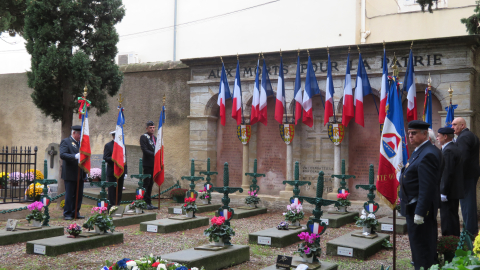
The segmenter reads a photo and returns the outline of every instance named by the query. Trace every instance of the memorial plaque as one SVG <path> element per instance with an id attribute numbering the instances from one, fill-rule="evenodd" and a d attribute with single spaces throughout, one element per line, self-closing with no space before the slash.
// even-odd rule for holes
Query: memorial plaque
<path id="1" fill-rule="evenodd" d="M 384 231 L 393 231 L 393 224 L 381 224 L 381 230 Z"/>
<path id="2" fill-rule="evenodd" d="M 339 247 L 337 247 L 337 255 L 344 256 L 354 257 L 353 256 L 353 248 Z"/>
<path id="3" fill-rule="evenodd" d="M 292 257 L 283 255 L 278 255 L 276 263 L 276 267 L 282 269 L 286 269 L 290 270 L 290 269 L 292 262 Z"/>
<path id="4" fill-rule="evenodd" d="M 118 206 L 114 206 L 112 207 L 117 207 L 117 209 L 111 213 L 111 216 L 114 217 L 123 217 L 124 209 L 125 211 L 124 206 L 120 206 L 122 205 Z"/>
<path id="5" fill-rule="evenodd" d="M 257 239 L 257 243 L 262 245 L 271 245 L 272 241 L 271 242 L 271 237 L 258 236 Z"/>
<path id="6" fill-rule="evenodd" d="M 174 214 L 181 214 L 179 215 L 183 214 L 182 208 L 174 208 L 173 211 Z"/>
<path id="7" fill-rule="evenodd" d="M 6 225 L 6 231 L 14 231 L 16 228 L 18 220 L 14 219 L 8 219 Z"/>
<path id="8" fill-rule="evenodd" d="M 43 245 L 39 245 L 35 244 L 34 247 L 34 253 L 39 254 L 45 255 L 46 247 Z"/>
<path id="9" fill-rule="evenodd" d="M 158 231 L 158 227 L 154 225 L 147 225 L 147 232 L 153 232 L 157 233 Z"/>

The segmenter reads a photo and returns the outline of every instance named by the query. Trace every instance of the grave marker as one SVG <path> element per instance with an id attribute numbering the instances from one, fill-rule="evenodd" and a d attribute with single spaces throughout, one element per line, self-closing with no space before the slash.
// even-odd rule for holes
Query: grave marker
<path id="1" fill-rule="evenodd" d="M 211 182 L 211 175 L 216 175 L 219 173 L 215 171 L 210 171 L 210 158 L 208 158 L 207 161 L 207 170 L 205 171 L 200 171 L 200 174 L 206 175 L 206 182 L 204 185 L 205 189 L 206 188 L 208 196 L 211 198 L 211 189 L 213 186 L 213 184 Z M 208 204 L 211 204 L 211 202 L 209 199 Z"/>
<path id="2" fill-rule="evenodd" d="M 191 181 L 190 186 L 190 191 L 187 191 L 187 197 L 193 198 L 197 198 L 198 193 L 195 190 L 195 181 L 204 180 L 204 177 L 196 176 L 194 176 L 195 172 L 194 158 L 191 161 L 191 175 L 189 176 L 182 176 L 181 179 Z"/>
<path id="3" fill-rule="evenodd" d="M 294 196 L 291 197 L 290 200 L 291 203 L 297 203 L 298 205 L 299 200 L 302 204 L 303 202 L 303 198 L 300 198 L 299 193 L 300 195 L 300 191 L 299 186 L 305 185 L 306 184 L 311 185 L 311 181 L 300 181 L 299 178 L 299 163 L 298 161 L 295 162 L 294 181 L 288 180 L 283 181 L 284 186 L 286 184 L 294 186 L 293 190 Z"/>

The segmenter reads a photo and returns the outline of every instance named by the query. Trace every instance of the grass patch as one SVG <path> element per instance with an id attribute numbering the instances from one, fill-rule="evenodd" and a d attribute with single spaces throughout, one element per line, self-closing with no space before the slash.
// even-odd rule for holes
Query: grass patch
<path id="1" fill-rule="evenodd" d="M 250 250 L 251 254 L 259 256 L 271 256 L 275 255 L 275 253 L 270 247 L 266 246 L 258 245 L 254 244 L 250 244 Z"/>

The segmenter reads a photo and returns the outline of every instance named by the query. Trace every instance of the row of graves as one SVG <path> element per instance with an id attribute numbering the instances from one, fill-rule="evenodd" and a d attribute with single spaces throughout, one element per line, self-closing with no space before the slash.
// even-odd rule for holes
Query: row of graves
<path id="1" fill-rule="evenodd" d="M 204 232 L 211 243 L 193 248 L 163 255 L 159 258 L 148 258 L 142 261 L 154 261 L 156 265 L 169 261 L 192 268 L 201 266 L 209 270 L 223 268 L 248 261 L 250 257 L 250 245 L 237 245 L 229 241 L 235 233 L 230 225 L 233 220 L 267 213 L 267 208 L 259 206 L 257 178 L 265 175 L 257 173 L 256 159 L 254 163 L 254 172 L 245 174 L 253 178 L 245 202 L 248 206 L 231 208 L 229 194 L 243 192 L 242 188 L 229 186 L 229 172 L 228 163 L 224 164 L 223 187 L 214 187 L 210 177 L 218 173 L 210 170 L 210 158 L 207 162 L 207 170 L 199 172 L 201 176 L 195 176 L 194 160 L 191 161 L 191 172 L 189 176 L 183 176 L 182 180 L 190 181 L 190 189 L 186 193 L 184 202 L 181 207 L 168 207 L 168 214 L 177 214 L 168 218 L 156 219 L 156 213 L 145 213 L 146 204 L 143 200 L 143 180 L 151 175 L 142 174 L 141 158 L 139 174 L 131 176 L 139 180 L 135 201 L 122 201 L 126 206 L 114 206 L 108 211 L 108 202 L 105 189 L 110 186 L 116 186 L 116 182 L 106 182 L 105 162 L 102 162 L 102 181 L 90 183 L 101 188 L 97 198 L 86 194 L 89 199 L 97 200 L 97 207 L 92 208 L 92 214 L 82 226 L 73 224 L 66 228 L 49 225 L 48 205 L 57 198 L 50 198 L 47 192 L 47 185 L 56 183 L 56 179 L 45 179 L 35 181 L 44 185 L 44 193 L 39 201 L 27 206 L 31 212 L 26 218 L 33 223 L 28 226 L 16 226 L 16 220 L 9 220 L 6 230 L 0 230 L 0 246 L 26 241 L 26 253 L 52 256 L 116 244 L 123 243 L 123 233 L 115 232 L 115 227 L 138 224 L 141 231 L 153 233 L 168 233 L 197 228 L 210 225 Z M 291 257 L 279 254 L 276 263 L 264 269 L 290 268 L 303 269 L 338 269 L 337 264 L 318 260 L 321 253 L 320 236 L 326 232 L 327 227 L 336 228 L 355 222 L 359 226 L 363 226 L 363 231 L 353 231 L 326 243 L 326 254 L 351 257 L 365 260 L 380 250 L 384 241 L 389 239 L 389 234 L 375 232 L 379 229 L 393 231 L 392 220 L 396 217 L 388 217 L 377 221 L 375 214 L 379 209 L 379 205 L 374 201 L 376 188 L 374 182 L 373 165 L 370 165 L 369 184 L 355 186 L 369 191 L 368 200 L 364 204 L 362 213 L 347 211 L 349 190 L 346 186 L 346 180 L 355 176 L 345 174 L 345 161 L 342 160 L 342 174 L 330 176 L 341 179 L 337 201 L 323 199 L 324 181 L 324 171 L 319 172 L 316 189 L 316 197 L 300 196 L 300 186 L 311 185 L 311 181 L 301 181 L 299 175 L 299 162 L 295 163 L 294 179 L 282 182 L 293 187 L 293 194 L 284 217 L 286 222 L 282 222 L 276 227 L 248 234 L 248 243 L 278 248 L 289 246 L 299 242 L 297 256 Z M 304 217 L 303 203 L 314 205 L 313 214 L 305 225 L 299 224 Z M 221 204 L 211 204 L 212 192 L 223 193 Z M 338 210 L 324 213 L 321 206 L 335 205 Z M 206 180 L 199 194 L 195 189 L 195 182 Z M 216 211 L 215 216 L 211 219 L 196 214 Z M 170 188 L 180 187 L 178 183 Z M 197 204 L 197 200 L 201 200 L 203 204 Z M 65 228 L 69 235 L 64 235 Z"/>

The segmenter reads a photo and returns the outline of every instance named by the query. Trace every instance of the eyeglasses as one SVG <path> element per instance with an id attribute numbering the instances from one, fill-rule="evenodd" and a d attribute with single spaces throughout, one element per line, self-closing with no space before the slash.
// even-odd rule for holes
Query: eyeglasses
<path id="1" fill-rule="evenodd" d="M 416 136 L 415 135 L 419 132 L 417 131 L 408 131 L 408 135 Z"/>

